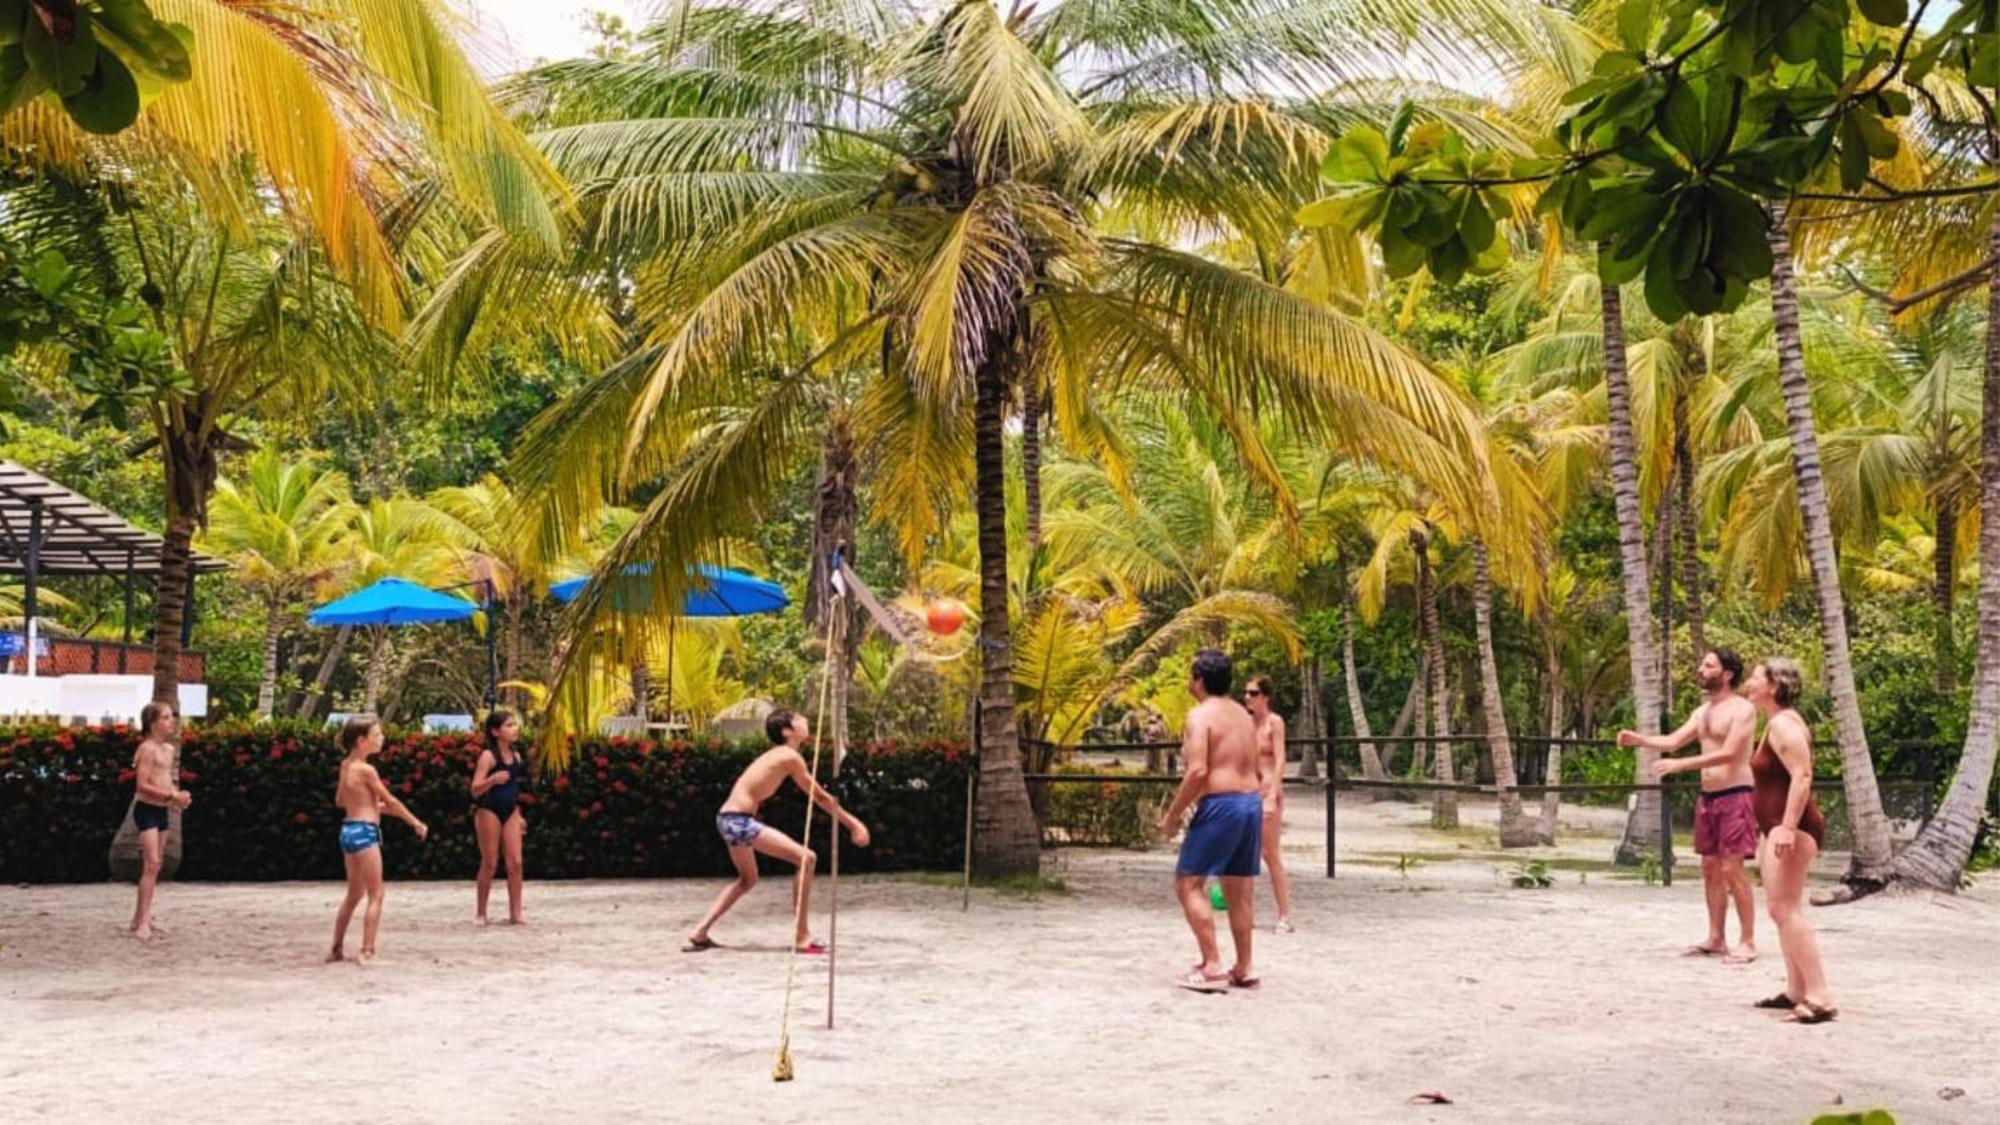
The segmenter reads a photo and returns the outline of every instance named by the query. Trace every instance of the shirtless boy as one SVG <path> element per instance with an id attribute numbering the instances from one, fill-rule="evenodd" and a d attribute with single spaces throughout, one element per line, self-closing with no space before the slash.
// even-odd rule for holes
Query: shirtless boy
<path id="1" fill-rule="evenodd" d="M 1729 963 L 1749 963 L 1757 958 L 1754 936 L 1755 899 L 1743 863 L 1756 854 L 1758 841 L 1750 763 L 1756 708 L 1737 694 L 1744 670 L 1740 656 L 1726 648 L 1707 651 L 1698 667 L 1697 680 L 1707 697 L 1682 728 L 1666 736 L 1646 736 L 1626 729 L 1618 734 L 1618 745 L 1672 753 L 1698 738 L 1702 752 L 1692 757 L 1657 760 L 1651 768 L 1656 778 L 1680 771 L 1701 770 L 1701 792 L 1696 813 L 1694 846 L 1701 859 L 1709 928 L 1706 939 L 1685 951 L 1688 956 L 1726 955 Z M 1728 903 L 1734 898 L 1742 939 L 1733 950 L 1726 945 L 1725 926 Z"/>
<path id="2" fill-rule="evenodd" d="M 794 946 L 800 953 L 826 953 L 827 947 L 810 936 L 808 904 L 817 853 L 756 818 L 761 805 L 788 779 L 846 828 L 856 845 L 866 847 L 871 839 L 866 825 L 842 808 L 834 797 L 816 784 L 799 749 L 811 734 L 805 717 L 782 707 L 770 713 L 765 724 L 770 747 L 741 773 L 715 820 L 739 877 L 724 888 L 713 905 L 688 937 L 683 952 L 699 952 L 720 947 L 708 935 L 713 925 L 758 883 L 756 854 L 765 854 L 796 865 Z"/>
<path id="3" fill-rule="evenodd" d="M 1175 888 L 1202 960 L 1174 982 L 1182 988 L 1207 992 L 1258 987 L 1252 967 L 1253 889 L 1258 872 L 1263 801 L 1256 728 L 1247 710 L 1228 696 L 1234 674 L 1229 656 L 1217 649 L 1203 649 L 1194 657 L 1189 688 L 1198 701 L 1186 719 L 1183 741 L 1184 778 L 1158 826 L 1162 836 L 1170 835 L 1189 805 L 1199 801 L 1186 832 L 1176 869 Z M 1225 898 L 1235 954 L 1235 964 L 1224 972 L 1216 940 L 1214 918 L 1204 882 L 1218 876 Z"/>
<path id="4" fill-rule="evenodd" d="M 335 800 L 345 811 L 338 838 L 347 874 L 347 893 L 337 913 L 332 946 L 326 959 L 329 963 L 344 960 L 344 936 L 355 910 L 364 894 L 368 901 L 359 961 L 364 967 L 374 960 L 385 895 L 380 823 L 384 810 L 409 823 L 420 840 L 427 838 L 428 827 L 388 790 L 369 758 L 380 751 L 385 739 L 380 723 L 366 716 L 348 720 L 337 739 L 346 755 L 340 764 Z"/>
<path id="5" fill-rule="evenodd" d="M 173 741 L 177 734 L 177 716 L 172 705 L 157 702 L 146 705 L 141 712 L 142 739 L 135 753 L 133 764 L 137 795 L 132 814 L 138 833 L 142 862 L 131 932 L 142 941 L 168 932 L 152 915 L 152 906 L 169 830 L 170 808 L 188 808 L 192 797 L 177 786 L 173 773 Z"/>

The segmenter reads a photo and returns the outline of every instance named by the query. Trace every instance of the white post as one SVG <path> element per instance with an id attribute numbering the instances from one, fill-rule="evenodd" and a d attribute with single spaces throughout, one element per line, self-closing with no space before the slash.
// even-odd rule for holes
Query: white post
<path id="1" fill-rule="evenodd" d="M 26 676 L 33 679 L 37 674 L 37 655 L 38 617 L 31 616 L 27 618 L 26 633 Z"/>

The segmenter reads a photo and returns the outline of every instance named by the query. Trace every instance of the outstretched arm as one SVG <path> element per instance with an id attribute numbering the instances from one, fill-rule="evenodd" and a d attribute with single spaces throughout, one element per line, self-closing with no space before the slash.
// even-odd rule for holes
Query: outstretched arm
<path id="1" fill-rule="evenodd" d="M 844 827 L 859 845 L 866 846 L 869 841 L 869 830 L 860 820 L 844 809 L 833 795 L 818 784 L 811 774 L 802 756 L 794 754 L 787 764 L 787 770 L 795 785 L 808 795 L 809 799 L 824 809 Z"/>
<path id="2" fill-rule="evenodd" d="M 367 780 L 371 789 L 382 807 L 410 825 L 420 839 L 426 838 L 428 833 L 427 825 L 413 814 L 401 801 L 392 794 L 375 769 L 370 765 Z"/>
<path id="3" fill-rule="evenodd" d="M 1670 773 L 1680 771 L 1697 771 L 1711 766 L 1747 761 L 1750 754 L 1755 725 L 1754 711 L 1746 708 L 1731 725 L 1720 747 L 1716 750 L 1684 758 L 1662 759 L 1654 763 L 1652 768 L 1656 777 L 1663 777 Z"/>
<path id="4" fill-rule="evenodd" d="M 1648 735 L 1629 730 L 1621 730 L 1617 737 L 1618 746 L 1630 748 L 1640 748 L 1669 753 L 1679 750 L 1697 737 L 1699 723 L 1706 710 L 1707 704 L 1697 708 L 1682 727 L 1667 735 Z"/>

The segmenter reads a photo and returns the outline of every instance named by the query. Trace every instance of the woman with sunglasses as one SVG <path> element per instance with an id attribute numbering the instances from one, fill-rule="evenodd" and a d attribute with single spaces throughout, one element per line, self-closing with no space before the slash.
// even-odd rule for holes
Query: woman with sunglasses
<path id="1" fill-rule="evenodd" d="M 1245 703 L 1255 725 L 1262 785 L 1263 815 L 1261 830 L 1262 859 L 1270 874 L 1279 916 L 1275 932 L 1292 933 L 1290 879 L 1283 865 L 1281 843 L 1284 802 L 1283 780 L 1286 762 L 1286 729 L 1284 719 L 1272 710 L 1274 684 L 1269 676 L 1259 675 L 1249 679 L 1245 688 Z"/>

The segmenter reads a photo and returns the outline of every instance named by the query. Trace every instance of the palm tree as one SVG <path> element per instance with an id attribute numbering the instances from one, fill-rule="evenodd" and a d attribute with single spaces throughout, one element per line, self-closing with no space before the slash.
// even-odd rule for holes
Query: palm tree
<path id="1" fill-rule="evenodd" d="M 488 583 L 506 621 L 506 640 L 501 677 L 511 681 L 519 676 L 524 612 L 536 585 L 550 577 L 549 567 L 539 552 L 539 540 L 517 534 L 519 500 L 508 484 L 490 473 L 473 485 L 440 488 L 426 497 L 424 502 L 440 517 L 443 537 L 461 553 L 461 564 L 470 582 Z M 498 622 L 488 622 L 487 628 L 498 628 Z"/>
<path id="2" fill-rule="evenodd" d="M 36 166 L 105 198 L 66 217 L 83 238 L 116 248 L 99 256 L 101 286 L 145 294 L 170 345 L 161 362 L 174 376 L 133 407 L 149 416 L 165 474 L 167 505 L 154 625 L 156 698 L 175 698 L 191 540 L 207 519 L 220 456 L 235 447 L 228 427 L 237 415 L 269 408 L 272 391 L 315 388 L 323 381 L 327 314 L 393 327 L 401 318 L 405 272 L 402 243 L 440 201 L 552 245 L 557 223 L 546 197 L 558 188 L 545 165 L 490 103 L 452 34 L 453 18 L 438 0 L 332 0 L 311 6 L 247 8 L 229 0 L 157 0 L 154 14 L 187 27 L 197 64 L 190 79 L 165 87 L 115 139 L 90 136 L 51 99 L 39 99 L 0 118 L 0 142 Z"/>
<path id="3" fill-rule="evenodd" d="M 1229 226 L 1262 245 L 1273 264 L 1300 238 L 1290 216 L 1309 196 L 1328 133 L 1273 103 L 1228 92 L 1254 79 L 1288 74 L 1308 82 L 1374 64 L 1389 41 L 1435 55 L 1464 49 L 1450 22 L 1300 4 L 1130 3 L 999 12 L 985 0 L 966 0 L 925 19 L 863 4 L 808 17 L 710 7 L 678 12 L 643 58 L 558 63 L 521 83 L 545 153 L 584 189 L 587 235 L 564 261 L 498 236 L 477 243 L 420 325 L 422 354 L 448 362 L 485 302 L 556 292 L 542 307 L 597 318 L 577 278 L 622 280 L 590 292 L 630 290 L 639 341 L 619 368 L 626 433 L 622 459 L 575 446 L 562 452 L 589 482 L 562 498 L 562 507 L 640 464 L 662 469 L 658 419 L 719 398 L 744 404 L 728 438 L 705 446 L 674 476 L 606 565 L 654 559 L 657 591 L 670 603 L 691 562 L 771 488 L 779 462 L 826 410 L 805 390 L 824 370 L 866 372 L 859 413 L 901 418 L 877 492 L 913 556 L 943 520 L 936 512 L 969 477 L 979 521 L 982 779 L 975 866 L 994 873 L 1034 869 L 1039 841 L 1019 774 L 1008 588 L 1005 429 L 1011 402 L 1026 381 L 1048 390 L 1056 434 L 1075 452 L 1111 445 L 1089 403 L 1132 386 L 1177 388 L 1228 417 L 1257 389 L 1298 427 L 1407 472 L 1472 511 L 1487 511 L 1481 450 L 1463 403 L 1418 362 L 1344 315 L 1285 292 L 1272 276 L 1220 266 L 1178 248 L 1182 231 Z M 754 398 L 718 396 L 717 383 L 763 387 Z M 1252 446 L 1252 472 L 1269 476 Z"/>
<path id="4" fill-rule="evenodd" d="M 266 613 L 257 708 L 258 719 L 267 722 L 274 712 L 280 636 L 301 600 L 324 586 L 350 561 L 343 540 L 354 516 L 344 475 L 303 462 L 287 462 L 269 447 L 252 456 L 243 467 L 242 486 L 227 478 L 219 480 L 204 546 L 230 558 L 238 577 L 258 593 Z"/>
<path id="5" fill-rule="evenodd" d="M 1799 325 L 1798 300 L 1792 269 L 1790 238 L 1783 206 L 1773 209 L 1769 229 L 1774 264 L 1771 283 L 1771 299 L 1780 386 L 1783 394 L 1808 561 L 1814 578 L 1828 687 L 1834 703 L 1843 771 L 1843 784 L 1853 841 L 1847 881 L 1851 884 L 1876 885 L 1888 874 L 1892 853 L 1889 822 L 1883 810 L 1860 710 L 1848 638 L 1846 617 Z"/>

